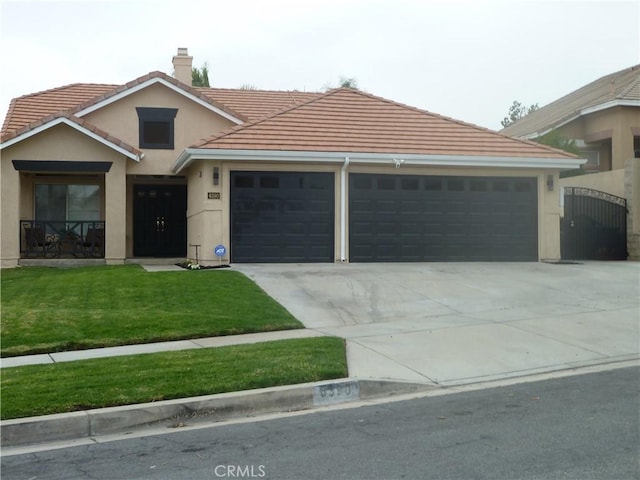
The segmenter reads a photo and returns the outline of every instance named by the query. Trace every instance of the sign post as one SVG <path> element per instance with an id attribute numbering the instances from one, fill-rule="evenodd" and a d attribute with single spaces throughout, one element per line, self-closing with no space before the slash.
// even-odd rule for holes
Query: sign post
<path id="1" fill-rule="evenodd" d="M 226 253 L 226 248 L 224 245 L 220 244 L 214 247 L 214 254 L 218 257 L 219 261 L 219 266 L 221 266 L 221 261 L 223 256 L 224 257 Z"/>

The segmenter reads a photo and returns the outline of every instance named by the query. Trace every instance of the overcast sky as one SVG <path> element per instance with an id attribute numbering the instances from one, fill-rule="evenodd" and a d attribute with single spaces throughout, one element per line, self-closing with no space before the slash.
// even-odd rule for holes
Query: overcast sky
<path id="1" fill-rule="evenodd" d="M 370 93 L 496 130 L 514 100 L 542 106 L 606 74 L 640 63 L 640 1 L 497 1 L 321 0 L 258 0 L 13 1 L 1 0 L 2 76 L 0 104 L 4 115 L 13 97 L 77 82 L 122 84 L 156 69 L 172 74 L 171 60 L 178 47 L 188 47 L 196 67 L 208 62 L 212 87 L 236 88 L 248 84 L 261 89 L 321 91 L 330 84 L 337 85 L 340 76 L 356 78 L 360 88 Z"/>

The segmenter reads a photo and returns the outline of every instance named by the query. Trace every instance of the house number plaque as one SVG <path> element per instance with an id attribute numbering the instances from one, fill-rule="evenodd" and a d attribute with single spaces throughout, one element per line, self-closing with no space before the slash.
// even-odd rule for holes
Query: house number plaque
<path id="1" fill-rule="evenodd" d="M 220 199 L 221 197 L 221 196 L 220 192 L 208 192 L 208 199 L 212 200 L 215 199 Z"/>

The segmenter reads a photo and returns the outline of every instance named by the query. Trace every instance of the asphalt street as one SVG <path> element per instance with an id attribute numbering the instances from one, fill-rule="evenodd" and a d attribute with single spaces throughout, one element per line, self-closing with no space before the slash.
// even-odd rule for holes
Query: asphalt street
<path id="1" fill-rule="evenodd" d="M 131 439 L 2 457 L 2 479 L 205 479 L 230 478 L 307 479 L 421 479 L 440 478 L 463 479 L 640 479 L 640 368 L 633 367 L 453 394 L 430 396 L 410 400 L 305 414 L 239 424 L 230 424 Z"/>

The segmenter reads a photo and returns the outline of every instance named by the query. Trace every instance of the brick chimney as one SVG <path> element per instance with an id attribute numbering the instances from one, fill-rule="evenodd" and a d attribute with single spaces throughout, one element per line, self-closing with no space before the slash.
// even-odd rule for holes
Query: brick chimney
<path id="1" fill-rule="evenodd" d="M 173 73 L 174 78 L 179 81 L 184 83 L 190 86 L 192 85 L 192 63 L 193 57 L 189 56 L 187 48 L 178 48 L 177 55 L 173 56 L 174 75 Z"/>

